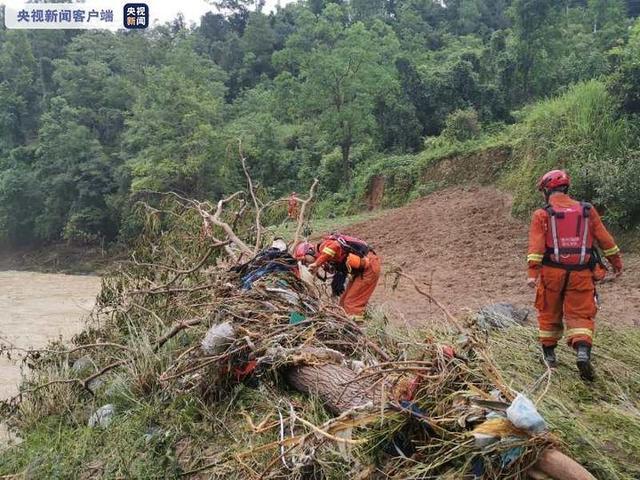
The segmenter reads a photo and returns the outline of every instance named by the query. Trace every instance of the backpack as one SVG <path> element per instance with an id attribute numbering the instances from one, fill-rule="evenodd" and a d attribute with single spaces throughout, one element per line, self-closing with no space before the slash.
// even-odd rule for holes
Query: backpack
<path id="1" fill-rule="evenodd" d="M 585 202 L 581 202 L 569 207 L 555 209 L 548 204 L 545 208 L 549 216 L 549 227 L 546 234 L 546 247 L 544 263 L 570 269 L 590 268 L 593 249 L 593 237 L 589 227 L 591 204 Z"/>
<path id="2" fill-rule="evenodd" d="M 338 242 L 347 254 L 352 253 L 362 258 L 367 256 L 369 252 L 373 250 L 367 243 L 359 239 L 350 236 L 337 233 L 333 233 L 327 238 Z"/>

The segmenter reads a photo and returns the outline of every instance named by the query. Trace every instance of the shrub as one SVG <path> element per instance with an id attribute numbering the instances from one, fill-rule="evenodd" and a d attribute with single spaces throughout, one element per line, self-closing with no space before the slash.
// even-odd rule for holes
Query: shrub
<path id="1" fill-rule="evenodd" d="M 609 220 L 616 222 L 620 226 L 627 226 L 640 199 L 635 188 L 620 188 L 624 180 L 619 175 L 633 175 L 634 164 L 630 156 L 636 140 L 628 120 L 619 116 L 615 101 L 601 81 L 591 81 L 574 86 L 562 96 L 536 104 L 520 113 L 521 121 L 513 130 L 516 166 L 508 176 L 507 184 L 514 192 L 514 215 L 525 216 L 542 202 L 535 188 L 536 181 L 545 171 L 555 168 L 563 168 L 571 175 L 573 182 L 572 191 L 575 196 L 594 203 L 603 209 Z"/>
<path id="2" fill-rule="evenodd" d="M 477 137 L 482 129 L 479 121 L 477 112 L 473 109 L 467 109 L 465 110 L 456 110 L 448 115 L 445 122 L 445 127 L 442 134 L 446 139 L 454 141 L 466 141 Z"/>

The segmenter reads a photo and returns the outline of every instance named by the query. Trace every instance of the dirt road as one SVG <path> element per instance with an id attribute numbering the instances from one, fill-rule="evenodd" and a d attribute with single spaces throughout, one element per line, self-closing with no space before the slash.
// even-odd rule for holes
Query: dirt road
<path id="1" fill-rule="evenodd" d="M 497 302 L 507 302 L 522 306 L 533 306 L 533 292 L 525 286 L 526 273 L 527 225 L 510 216 L 511 198 L 494 188 L 478 187 L 448 189 L 420 199 L 402 208 L 390 210 L 367 222 L 343 229 L 343 233 L 350 233 L 370 242 L 382 257 L 385 265 L 401 265 L 405 272 L 422 282 L 430 283 L 432 294 L 456 313 L 476 310 L 484 305 Z M 602 307 L 597 319 L 615 324 L 640 325 L 640 258 L 628 255 L 624 257 L 626 270 L 625 275 L 613 283 L 604 284 L 599 287 Z M 391 279 L 386 279 L 377 290 L 373 301 L 404 317 L 411 324 L 440 320 L 442 316 L 438 309 L 425 303 L 424 299 L 405 283 L 395 293 L 390 290 Z"/>
<path id="2" fill-rule="evenodd" d="M 60 336 L 66 339 L 81 330 L 83 318 L 92 308 L 101 283 L 98 276 L 82 276 L 9 271 L 1 271 L 0 276 L 0 343 L 4 345 L 11 343 L 20 348 L 45 346 L 48 340 Z M 7 398 L 16 392 L 20 374 L 18 366 L 3 357 L 0 361 L 0 398 Z"/>

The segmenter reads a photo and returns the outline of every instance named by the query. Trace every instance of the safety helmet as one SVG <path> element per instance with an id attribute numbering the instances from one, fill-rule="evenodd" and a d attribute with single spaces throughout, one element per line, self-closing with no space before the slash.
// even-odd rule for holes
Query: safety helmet
<path id="1" fill-rule="evenodd" d="M 313 244 L 305 241 L 300 243 L 296 246 L 294 250 L 293 257 L 298 260 L 301 260 L 307 255 L 315 256 L 316 250 Z"/>
<path id="2" fill-rule="evenodd" d="M 538 182 L 537 187 L 539 191 L 548 190 L 553 190 L 562 187 L 570 187 L 570 179 L 568 175 L 565 171 L 561 170 L 553 170 L 546 173 L 542 176 Z"/>

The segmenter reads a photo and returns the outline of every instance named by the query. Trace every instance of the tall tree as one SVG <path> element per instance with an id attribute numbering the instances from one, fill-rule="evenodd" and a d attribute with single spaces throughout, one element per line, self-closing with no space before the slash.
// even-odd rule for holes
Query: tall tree
<path id="1" fill-rule="evenodd" d="M 516 37 L 517 73 L 520 83 L 520 94 L 523 100 L 529 99 L 535 92 L 535 88 L 533 75 L 538 63 L 547 53 L 547 49 L 550 42 L 554 23 L 553 10 L 555 4 L 554 0 L 513 0 L 510 11 L 513 22 L 513 27 Z"/>
<path id="2" fill-rule="evenodd" d="M 341 16 L 337 9 L 326 8 L 322 19 L 316 24 L 316 44 L 309 52 L 299 52 L 292 43 L 292 54 L 297 55 L 300 69 L 297 79 L 301 86 L 301 100 L 298 114 L 302 117 L 316 119 L 329 142 L 340 148 L 343 174 L 349 177 L 354 167 L 351 156 L 353 145 L 370 137 L 376 129 L 374 112 L 377 100 L 400 91 L 394 63 L 400 45 L 391 30 L 378 21 L 369 29 L 359 22 L 338 30 L 334 22 L 329 26 L 328 19 Z"/>
<path id="3" fill-rule="evenodd" d="M 149 67 L 146 73 L 146 83 L 140 86 L 125 133 L 124 154 L 131 172 L 133 189 L 169 190 L 174 189 L 193 195 L 218 194 L 223 190 L 223 181 L 217 175 L 226 155 L 220 133 L 225 91 L 224 82 L 226 78 L 223 71 L 208 60 L 197 55 L 188 42 L 184 42 L 167 55 L 167 64 L 161 67 Z"/>

